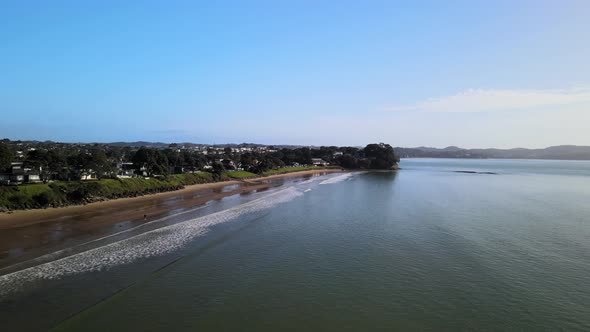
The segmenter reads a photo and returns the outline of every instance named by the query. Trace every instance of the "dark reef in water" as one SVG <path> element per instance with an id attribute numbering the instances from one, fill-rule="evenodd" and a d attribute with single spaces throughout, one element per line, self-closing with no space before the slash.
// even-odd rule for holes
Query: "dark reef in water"
<path id="1" fill-rule="evenodd" d="M 499 173 L 491 172 L 483 172 L 471 171 L 457 170 L 459 171 L 454 171 L 452 172 L 459 173 L 476 174 L 485 174 L 496 175 Z"/>

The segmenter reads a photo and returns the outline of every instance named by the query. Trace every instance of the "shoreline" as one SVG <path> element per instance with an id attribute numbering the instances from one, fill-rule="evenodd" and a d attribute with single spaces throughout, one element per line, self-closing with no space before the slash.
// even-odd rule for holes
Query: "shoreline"
<path id="1" fill-rule="evenodd" d="M 319 169 L 293 172 L 241 180 L 234 180 L 211 183 L 190 185 L 178 190 L 158 193 L 135 197 L 120 198 L 80 205 L 53 208 L 26 210 L 18 210 L 11 213 L 0 213 L 0 270 L 44 255 L 127 230 L 169 216 L 176 211 L 187 211 L 213 200 L 220 200 L 226 197 L 264 191 L 283 184 L 281 179 L 294 178 L 303 178 L 343 172 L 339 169 Z"/>
<path id="2" fill-rule="evenodd" d="M 20 227 L 42 222 L 44 220 L 32 220 L 36 217 L 51 218 L 51 219 L 65 215 L 68 216 L 72 214 L 83 213 L 97 208 L 101 208 L 124 205 L 128 203 L 146 201 L 184 195 L 188 193 L 201 191 L 209 189 L 218 189 L 227 186 L 245 184 L 249 186 L 264 184 L 263 181 L 281 178 L 293 177 L 326 173 L 332 173 L 343 172 L 343 170 L 337 169 L 319 169 L 313 170 L 298 171 L 239 180 L 231 180 L 200 184 L 188 185 L 181 189 L 156 193 L 133 197 L 126 197 L 106 200 L 79 205 L 74 205 L 59 207 L 52 207 L 39 209 L 17 210 L 6 212 L 0 212 L 0 231 L 7 228 Z M 251 188 L 252 191 L 257 188 Z"/>

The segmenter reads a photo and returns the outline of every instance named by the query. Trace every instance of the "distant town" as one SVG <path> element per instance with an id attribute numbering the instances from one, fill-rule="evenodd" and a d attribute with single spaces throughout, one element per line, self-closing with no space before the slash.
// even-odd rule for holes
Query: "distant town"
<path id="1" fill-rule="evenodd" d="M 14 185 L 54 181 L 83 181 L 107 178 L 159 177 L 168 175 L 201 172 L 210 172 L 219 178 L 221 174 L 238 177 L 251 174 L 256 176 L 275 169 L 317 166 L 326 167 L 330 166 L 351 169 L 389 169 L 402 158 L 489 158 L 590 160 L 590 146 L 558 146 L 541 149 L 463 149 L 456 147 L 449 147 L 441 149 L 425 147 L 412 148 L 392 147 L 387 144 L 371 144 L 364 148 L 358 147 L 271 145 L 264 145 L 251 143 L 233 144 L 217 144 L 130 142 L 100 143 L 64 143 L 48 141 L 18 141 L 3 139 L 0 143 L 0 185 Z M 376 146 L 388 151 L 389 155 L 376 150 Z"/>
<path id="2" fill-rule="evenodd" d="M 326 172 L 347 169 L 397 169 L 398 158 L 389 144 L 370 144 L 363 148 L 353 147 L 298 147 L 270 146 L 254 144 L 224 145 L 133 143 L 92 144 L 25 141 L 13 141 L 5 139 L 0 142 L 0 212 L 23 209 L 58 207 L 83 204 L 125 197 L 133 197 L 177 190 L 192 185 L 233 180 L 235 181 L 302 171 L 315 172 L 322 169 Z"/>
<path id="3" fill-rule="evenodd" d="M 391 146 L 382 143 L 369 145 L 365 148 L 332 146 L 326 147 L 268 146 L 248 143 L 240 144 L 212 145 L 185 143 L 181 144 L 169 144 L 144 142 L 130 143 L 91 144 L 26 141 L 13 141 L 5 139 L 0 142 L 0 184 L 9 185 L 55 181 L 83 181 L 107 178 L 161 177 L 172 174 L 180 174 L 200 172 L 210 172 L 218 175 L 222 173 L 232 175 L 232 172 L 247 172 L 253 174 L 261 174 L 267 171 L 283 168 L 291 168 L 317 166 L 325 167 L 332 166 L 354 169 L 359 168 L 389 168 L 399 160 L 394 154 Z M 384 163 L 380 163 L 378 148 L 387 149 L 390 154 Z"/>

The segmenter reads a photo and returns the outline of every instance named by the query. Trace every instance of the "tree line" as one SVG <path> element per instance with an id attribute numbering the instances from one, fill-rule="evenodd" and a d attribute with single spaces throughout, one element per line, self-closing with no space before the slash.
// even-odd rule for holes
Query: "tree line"
<path id="1" fill-rule="evenodd" d="M 274 149 L 271 145 L 268 149 L 273 152 L 257 152 L 253 151 L 235 152 L 230 148 L 226 148 L 214 154 L 211 150 L 206 154 L 199 151 L 178 149 L 175 145 L 162 149 L 143 147 L 138 148 L 115 146 L 104 144 L 73 144 L 48 142 L 20 143 L 3 140 L 0 144 L 0 173 L 9 171 L 11 162 L 22 161 L 25 166 L 39 171 L 42 180 L 75 180 L 86 174 L 93 173 L 98 179 L 116 177 L 120 169 L 120 163 L 132 163 L 137 174 L 148 176 L 163 175 L 200 170 L 206 170 L 215 174 L 238 168 L 259 174 L 272 169 L 294 165 L 311 165 L 314 158 L 319 158 L 328 163 L 348 169 L 388 169 L 393 167 L 399 160 L 390 144 L 368 144 L 365 148 L 349 147 L 325 146 L 317 148 L 306 147 Z M 22 155 L 17 155 L 18 150 L 22 150 Z"/>

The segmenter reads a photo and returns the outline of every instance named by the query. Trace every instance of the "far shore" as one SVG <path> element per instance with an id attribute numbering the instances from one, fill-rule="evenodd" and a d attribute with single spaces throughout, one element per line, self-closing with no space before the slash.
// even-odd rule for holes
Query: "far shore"
<path id="1" fill-rule="evenodd" d="M 0 230 L 26 226 L 47 221 L 51 221 L 57 219 L 67 216 L 83 215 L 93 211 L 109 208 L 119 208 L 131 203 L 135 204 L 141 202 L 146 203 L 150 201 L 175 197 L 209 189 L 216 189 L 235 184 L 245 184 L 249 185 L 243 189 L 254 190 L 257 188 L 251 186 L 261 185 L 265 180 L 290 177 L 302 176 L 325 173 L 343 172 L 339 169 L 318 169 L 316 170 L 310 170 L 293 172 L 253 178 L 240 180 L 233 180 L 210 183 L 190 185 L 178 190 L 164 192 L 135 197 L 120 198 L 86 204 L 52 208 L 23 210 L 19 210 L 7 212 L 0 212 Z"/>

